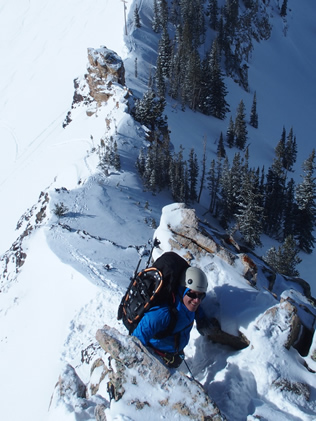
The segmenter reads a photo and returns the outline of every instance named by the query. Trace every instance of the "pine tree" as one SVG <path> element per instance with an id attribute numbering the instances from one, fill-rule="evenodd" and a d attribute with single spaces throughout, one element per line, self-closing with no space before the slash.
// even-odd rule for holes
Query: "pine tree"
<path id="1" fill-rule="evenodd" d="M 161 27 L 161 20 L 159 11 L 158 2 L 160 0 L 154 0 L 153 8 L 154 16 L 153 14 L 152 24 L 152 28 L 154 31 L 154 32 L 158 33 Z"/>
<path id="2" fill-rule="evenodd" d="M 163 27 L 161 38 L 159 41 L 158 48 L 158 55 L 160 58 L 160 60 L 162 71 L 163 76 L 167 78 L 168 77 L 170 76 L 170 72 L 171 48 L 171 43 L 167 28 L 168 27 Z"/>
<path id="3" fill-rule="evenodd" d="M 207 177 L 210 200 L 209 210 L 211 214 L 217 215 L 217 211 L 219 195 L 219 187 L 221 176 L 221 159 L 217 159 L 217 166 L 215 160 L 213 159 L 210 166 Z"/>
<path id="4" fill-rule="evenodd" d="M 162 115 L 166 104 L 164 98 L 157 99 L 156 95 L 152 89 L 150 89 L 144 93 L 142 99 L 136 101 L 135 106 L 135 112 L 134 116 L 136 120 L 147 126 L 147 127 L 153 131 L 157 128 L 162 128 L 166 127 L 166 123 Z"/>
<path id="5" fill-rule="evenodd" d="M 180 151 L 176 154 L 174 156 L 170 164 L 169 172 L 170 188 L 173 199 L 177 202 L 184 202 L 187 196 L 188 188 L 188 179 L 187 168 L 185 168 L 185 164 L 183 158 L 183 148 L 180 144 Z"/>
<path id="6" fill-rule="evenodd" d="M 190 108 L 194 110 L 198 107 L 199 103 L 200 85 L 200 58 L 198 52 L 196 51 L 192 51 L 188 58 L 187 66 L 184 79 L 183 91 L 185 95 L 185 101 L 189 106 Z"/>
<path id="7" fill-rule="evenodd" d="M 163 67 L 161 61 L 161 57 L 158 53 L 156 65 L 155 81 L 157 93 L 160 98 L 165 98 L 166 87 L 165 78 L 163 72 Z"/>
<path id="8" fill-rule="evenodd" d="M 232 178 L 232 174 L 227 156 L 223 163 L 220 180 L 219 179 L 220 193 L 220 222 L 223 227 L 226 228 L 228 227 L 228 223 L 230 222 L 234 215 L 235 202 L 234 189 Z"/>
<path id="9" fill-rule="evenodd" d="M 280 15 L 283 17 L 285 17 L 287 13 L 287 0 L 283 0 L 282 7 L 281 5 Z"/>
<path id="10" fill-rule="evenodd" d="M 296 267 L 301 261 L 300 257 L 298 256 L 298 252 L 296 244 L 293 236 L 289 235 L 285 240 L 282 246 L 278 247 L 277 251 L 274 246 L 268 250 L 266 254 L 263 258 L 275 271 L 281 274 L 288 276 L 299 276 L 299 272 L 297 271 Z"/>
<path id="11" fill-rule="evenodd" d="M 226 0 L 225 6 L 224 9 L 224 14 L 226 23 L 225 28 L 226 34 L 231 38 L 233 38 L 238 22 L 238 17 L 239 7 L 238 0 Z"/>
<path id="12" fill-rule="evenodd" d="M 210 62 L 210 73 L 211 77 L 209 86 L 210 90 L 210 94 L 208 98 L 208 106 L 211 115 L 222 120 L 226 118 L 226 113 L 229 112 L 229 108 L 228 104 L 225 99 L 228 92 L 225 85 L 223 76 L 222 72 L 220 68 L 218 57 L 218 47 L 216 39 L 213 43 L 212 48 Z"/>
<path id="13" fill-rule="evenodd" d="M 288 183 L 285 191 L 284 200 L 284 208 L 283 231 L 283 237 L 284 239 L 295 232 L 295 228 L 297 215 L 297 205 L 295 201 L 295 183 L 292 177 Z"/>
<path id="14" fill-rule="evenodd" d="M 243 100 L 241 100 L 238 106 L 237 111 L 234 128 L 235 130 L 235 144 L 239 149 L 244 150 L 247 140 L 247 136 L 248 134 L 247 129 L 247 125 L 245 119 L 245 106 Z"/>
<path id="15" fill-rule="evenodd" d="M 195 153 L 193 147 L 190 151 L 188 164 L 189 166 L 188 171 L 189 190 L 188 194 L 188 198 L 190 202 L 193 202 L 197 200 L 197 194 L 196 190 L 197 184 L 198 174 L 199 170 L 198 165 L 196 153 Z"/>
<path id="16" fill-rule="evenodd" d="M 257 107 L 256 90 L 254 93 L 252 106 L 251 108 L 250 121 L 250 125 L 255 128 L 258 128 L 258 118 Z"/>
<path id="17" fill-rule="evenodd" d="M 295 137 L 293 133 L 293 129 L 292 126 L 287 137 L 287 140 L 285 145 L 284 158 L 284 168 L 288 170 L 289 171 L 291 171 L 296 161 L 297 154 L 297 150 L 296 135 Z"/>
<path id="18" fill-rule="evenodd" d="M 279 160 L 282 164 L 283 168 L 287 169 L 286 168 L 286 159 L 285 155 L 286 145 L 286 131 L 284 126 L 283 128 L 281 138 L 276 147 L 275 150 L 276 159 Z"/>
<path id="19" fill-rule="evenodd" d="M 211 83 L 210 85 L 211 77 L 211 72 L 209 60 L 209 54 L 207 54 L 204 58 L 201 63 L 200 82 L 200 97 L 199 110 L 203 113 L 210 116 L 211 112 L 210 101 L 209 101 L 211 94 Z"/>
<path id="20" fill-rule="evenodd" d="M 114 168 L 118 171 L 120 171 L 121 167 L 120 155 L 119 155 L 117 142 L 115 139 L 113 150 L 113 164 Z"/>
<path id="21" fill-rule="evenodd" d="M 134 21 L 136 28 L 140 28 L 141 26 L 139 12 L 138 5 L 135 6 L 134 15 Z"/>
<path id="22" fill-rule="evenodd" d="M 260 237 L 262 233 L 262 229 L 263 209 L 260 205 L 261 198 L 256 187 L 258 185 L 258 181 L 255 171 L 252 170 L 247 172 L 243 179 L 238 206 L 238 210 L 236 215 L 238 229 L 242 235 L 245 242 L 252 248 L 256 246 L 261 246 L 261 242 Z"/>
<path id="23" fill-rule="evenodd" d="M 265 214 L 264 231 L 269 235 L 281 236 L 282 224 L 284 213 L 284 204 L 285 186 L 286 174 L 280 158 L 276 158 L 268 171 L 265 187 L 265 200 L 264 204 Z"/>
<path id="24" fill-rule="evenodd" d="M 136 167 L 141 177 L 142 177 L 145 171 L 145 155 L 144 150 L 142 147 L 139 152 L 138 159 L 137 157 L 136 163 Z"/>
<path id="25" fill-rule="evenodd" d="M 217 30 L 218 26 L 218 4 L 217 0 L 209 0 L 207 10 L 209 17 L 210 26 L 213 30 Z"/>
<path id="26" fill-rule="evenodd" d="M 298 241 L 299 248 L 307 253 L 311 253 L 314 247 L 315 239 L 313 232 L 315 226 L 316 216 L 316 205 L 315 201 L 316 195 L 316 179 L 314 175 L 315 169 L 315 150 L 314 148 L 308 159 L 304 161 L 303 166 L 304 175 L 302 176 L 303 180 L 297 187 L 295 192 L 298 209 L 296 223 L 296 238 Z"/>
<path id="27" fill-rule="evenodd" d="M 232 148 L 235 144 L 235 132 L 234 123 L 231 115 L 230 117 L 229 124 L 227 129 L 226 136 L 226 140 L 229 147 L 230 148 Z"/>
<path id="28" fill-rule="evenodd" d="M 200 203 L 200 200 L 201 196 L 204 186 L 205 179 L 206 165 L 206 136 L 204 136 L 203 149 L 202 168 L 201 172 L 200 185 L 199 193 L 198 195 L 197 202 Z"/>
<path id="29" fill-rule="evenodd" d="M 225 158 L 226 154 L 226 153 L 224 145 L 223 134 L 221 131 L 217 149 L 217 157 L 221 158 Z"/>

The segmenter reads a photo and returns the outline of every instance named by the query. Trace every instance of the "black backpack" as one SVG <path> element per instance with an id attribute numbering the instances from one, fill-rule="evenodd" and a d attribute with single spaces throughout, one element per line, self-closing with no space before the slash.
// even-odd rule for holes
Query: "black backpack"
<path id="1" fill-rule="evenodd" d="M 154 306 L 161 305 L 168 305 L 170 308 L 171 320 L 169 325 L 166 330 L 155 336 L 159 339 L 169 335 L 174 328 L 177 320 L 177 311 L 174 306 L 176 293 L 178 288 L 181 274 L 190 266 L 185 260 L 175 252 L 166 252 L 157 259 L 151 267 L 142 270 L 133 277 L 129 286 L 119 305 L 117 320 L 122 320 L 130 335 L 134 330 L 145 313 Z"/>

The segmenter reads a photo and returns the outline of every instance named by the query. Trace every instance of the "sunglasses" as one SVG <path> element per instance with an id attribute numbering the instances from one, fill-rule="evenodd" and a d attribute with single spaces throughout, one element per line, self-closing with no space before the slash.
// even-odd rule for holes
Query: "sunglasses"
<path id="1" fill-rule="evenodd" d="M 205 298 L 206 294 L 205 292 L 203 293 L 198 293 L 191 291 L 189 291 L 185 294 L 192 299 L 199 299 L 201 301 Z"/>

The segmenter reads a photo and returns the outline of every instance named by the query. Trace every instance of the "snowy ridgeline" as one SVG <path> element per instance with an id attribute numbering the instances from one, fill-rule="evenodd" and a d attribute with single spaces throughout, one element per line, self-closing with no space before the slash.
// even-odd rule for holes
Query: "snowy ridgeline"
<path id="1" fill-rule="evenodd" d="M 114 309 L 103 310 L 111 313 L 105 321 L 109 325 L 98 331 L 96 340 L 81 350 L 73 361 L 69 360 L 55 390 L 50 410 L 52 419 L 57 419 L 62 410 L 77 411 L 87 420 L 94 411 L 98 420 L 130 419 L 139 420 L 149 416 L 156 421 L 162 418 L 215 419 L 243 420 L 247 419 L 312 420 L 316 416 L 314 377 L 316 344 L 307 333 L 312 331 L 315 320 L 315 308 L 303 294 L 301 286 L 278 275 L 272 285 L 270 278 L 271 273 L 264 263 L 252 255 L 225 243 L 228 239 L 221 236 L 197 220 L 194 211 L 177 203 L 164 208 L 159 226 L 154 235 L 161 241 L 160 248 L 154 250 L 154 259 L 163 252 L 173 249 L 206 272 L 209 280 L 209 290 L 203 307 L 207 314 L 218 319 L 224 332 L 214 337 L 200 337 L 195 328 L 186 353 L 186 361 L 198 383 L 183 376 L 182 372 L 190 376 L 184 364 L 174 373 L 168 371 L 136 341 L 126 336 L 125 328 L 113 320 Z M 225 333 L 231 338 L 246 338 L 249 344 L 236 350 L 236 341 L 226 341 Z M 108 303 L 108 292 L 104 290 L 101 301 Z"/>
<path id="2" fill-rule="evenodd" d="M 304 294 L 304 285 L 274 273 L 257 257 L 233 243 L 196 217 L 195 211 L 179 203 L 163 207 L 159 226 L 154 234 L 162 244 L 153 251 L 155 260 L 162 252 L 172 249 L 203 269 L 208 276 L 209 288 L 203 307 L 208 316 L 218 318 L 222 331 L 215 337 L 201 337 L 194 328 L 186 353 L 186 361 L 194 377 L 203 387 L 193 381 L 184 363 L 175 373 L 170 373 L 138 344 L 130 340 L 124 327 L 116 319 L 118 305 L 138 259 L 138 251 L 131 241 L 141 229 L 145 238 L 152 230 L 144 224 L 144 218 L 156 213 L 141 204 L 147 196 L 137 188 L 132 196 L 127 196 L 123 184 L 126 174 L 114 173 L 106 178 L 100 173 L 96 173 L 76 189 L 53 189 L 40 197 L 38 204 L 31 209 L 20 222 L 21 237 L 1 262 L 7 262 L 7 292 L 1 295 L 8 325 L 2 343 L 6 342 L 7 350 L 21 349 L 22 344 L 39 343 L 44 348 L 34 355 L 33 348 L 27 347 L 24 352 L 24 360 L 33 362 L 28 371 L 22 370 L 21 386 L 32 377 L 44 387 L 38 398 L 38 408 L 46 408 L 53 393 L 48 414 L 49 420 L 141 420 L 148 416 L 152 419 L 226 419 L 236 421 L 248 419 L 313 420 L 316 416 L 314 379 L 316 343 L 311 334 L 315 320 L 315 308 Z M 22 322 L 24 335 L 15 335 L 16 327 L 12 318 L 24 311 L 30 312 L 32 307 L 41 312 L 31 318 L 31 326 Z M 51 212 L 57 202 L 63 202 L 69 210 L 59 219 Z M 26 258 L 17 277 L 13 265 L 14 259 L 22 255 Z M 15 372 L 11 362 L 3 371 L 6 384 Z M 247 345 L 236 349 L 236 342 L 226 341 L 230 338 L 244 338 Z M 27 403 L 29 397 L 26 386 L 21 396 L 25 398 L 24 412 L 32 411 Z M 88 161 L 92 168 L 94 159 L 91 155 Z M 59 353 L 62 364 L 55 365 Z M 100 333 L 105 331 L 106 345 Z M 69 312 L 66 317 L 59 309 Z M 68 331 L 64 324 L 69 319 Z M 127 225 L 131 230 L 126 234 Z"/>

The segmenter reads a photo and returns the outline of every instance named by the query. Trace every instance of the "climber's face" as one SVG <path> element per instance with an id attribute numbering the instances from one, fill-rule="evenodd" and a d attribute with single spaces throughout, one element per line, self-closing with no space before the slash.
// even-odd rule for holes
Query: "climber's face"
<path id="1" fill-rule="evenodd" d="M 201 302 L 205 297 L 206 294 L 204 293 L 200 293 L 196 291 L 192 290 L 190 290 L 184 295 L 183 300 L 183 302 L 189 311 L 194 312 L 197 310 Z"/>

